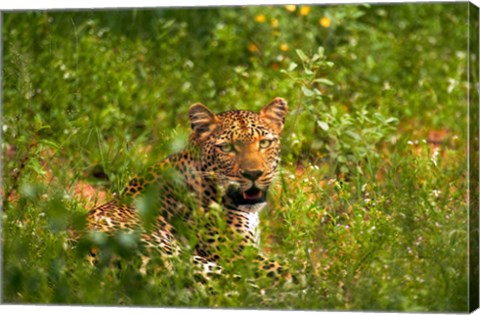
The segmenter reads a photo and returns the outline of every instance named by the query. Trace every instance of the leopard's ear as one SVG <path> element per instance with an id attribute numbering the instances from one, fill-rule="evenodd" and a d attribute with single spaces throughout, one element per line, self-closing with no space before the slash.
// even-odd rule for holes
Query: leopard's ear
<path id="1" fill-rule="evenodd" d="M 285 117 L 287 113 L 288 109 L 287 102 L 282 98 L 278 97 L 274 99 L 260 111 L 260 117 L 268 123 L 274 130 L 278 135 L 282 132 L 284 125 Z"/>
<path id="2" fill-rule="evenodd" d="M 198 103 L 191 105 L 188 114 L 191 122 L 191 126 L 193 133 L 193 139 L 200 142 L 206 139 L 216 127 L 216 125 L 219 121 L 217 117 L 209 108 L 202 104 Z"/>

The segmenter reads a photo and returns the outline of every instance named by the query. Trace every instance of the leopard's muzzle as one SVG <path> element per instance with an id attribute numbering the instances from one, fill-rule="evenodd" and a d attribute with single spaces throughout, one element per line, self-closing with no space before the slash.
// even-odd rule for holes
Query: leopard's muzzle
<path id="1" fill-rule="evenodd" d="M 238 187 L 230 186 L 227 191 L 227 196 L 237 205 L 251 205 L 265 202 L 266 200 L 268 189 L 260 189 L 253 184 L 252 187 L 245 191 L 241 191 Z"/>

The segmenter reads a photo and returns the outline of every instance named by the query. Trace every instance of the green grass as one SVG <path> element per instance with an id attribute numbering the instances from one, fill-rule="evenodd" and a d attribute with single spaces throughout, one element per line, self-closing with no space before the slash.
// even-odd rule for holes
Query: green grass
<path id="1" fill-rule="evenodd" d="M 466 168 L 467 32 L 468 4 L 432 4 L 312 6 L 304 17 L 299 6 L 292 13 L 283 6 L 265 7 L 64 12 L 4 12 L 3 43 L 3 214 L 3 301 L 7 303 L 43 303 L 113 305 L 140 305 L 347 310 L 448 311 L 467 311 L 467 172 Z M 189 263 L 179 262 L 175 273 L 152 269 L 145 275 L 138 271 L 139 263 L 135 258 L 135 242 L 122 237 L 100 240 L 105 249 L 123 255 L 117 268 L 92 267 L 85 258 L 89 243 L 68 241 L 71 229 L 81 229 L 91 203 L 72 192 L 72 186 L 88 183 L 108 198 L 120 191 L 130 177 L 185 146 L 189 134 L 187 111 L 190 104 L 200 101 L 217 111 L 239 108 L 258 110 L 276 95 L 288 99 L 290 111 L 284 131 L 281 174 L 270 194 L 269 206 L 262 214 L 262 246 L 269 255 L 281 257 L 304 277 L 309 289 L 287 288 L 268 288 L 263 294 L 241 281 L 233 283 L 221 278 L 211 284 L 218 294 L 210 294 L 193 281 Z M 328 17 L 329 27 L 320 26 L 319 20 Z"/>

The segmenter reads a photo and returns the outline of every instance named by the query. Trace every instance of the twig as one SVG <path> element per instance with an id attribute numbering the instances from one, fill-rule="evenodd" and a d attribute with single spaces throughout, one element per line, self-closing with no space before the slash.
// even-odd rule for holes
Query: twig
<path id="1" fill-rule="evenodd" d="M 25 168 L 26 165 L 31 157 L 31 153 L 33 149 L 37 146 L 37 142 L 36 140 L 32 140 L 23 156 L 20 160 L 20 164 L 19 167 L 13 169 L 11 173 L 12 186 L 11 187 L 6 193 L 3 200 L 2 205 L 2 211 L 5 211 L 8 205 L 11 195 L 17 190 L 18 186 L 19 179 L 21 174 Z"/>

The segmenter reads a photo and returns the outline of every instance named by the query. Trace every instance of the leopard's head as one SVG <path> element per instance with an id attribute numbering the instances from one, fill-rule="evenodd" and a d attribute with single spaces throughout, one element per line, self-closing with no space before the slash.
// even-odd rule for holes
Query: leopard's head
<path id="1" fill-rule="evenodd" d="M 281 98 L 275 98 L 258 113 L 244 110 L 233 110 L 218 114 L 214 113 L 203 104 L 195 104 L 190 107 L 189 114 L 192 130 L 192 139 L 201 151 L 201 170 L 204 176 L 214 177 L 227 196 L 237 205 L 250 205 L 265 202 L 267 191 L 275 176 L 280 157 L 280 135 L 283 129 L 285 116 L 288 108 L 285 100 Z"/>

